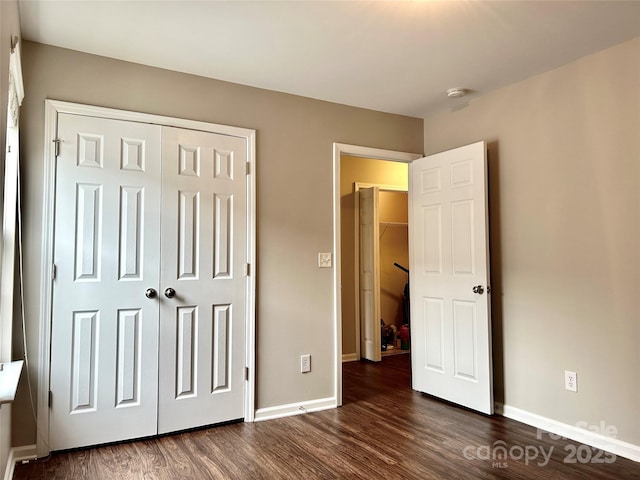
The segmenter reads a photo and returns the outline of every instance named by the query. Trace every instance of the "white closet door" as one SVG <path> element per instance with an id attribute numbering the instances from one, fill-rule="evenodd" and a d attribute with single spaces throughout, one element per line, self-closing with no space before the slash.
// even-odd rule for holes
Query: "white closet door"
<path id="1" fill-rule="evenodd" d="M 244 414 L 245 316 L 246 280 L 244 271 L 247 260 L 247 184 L 246 173 L 247 151 L 245 138 L 164 127 L 163 140 L 162 248 L 159 404 L 158 431 L 162 433 L 241 418 Z"/>
<path id="2" fill-rule="evenodd" d="M 381 361 L 380 293 L 379 244 L 379 234 L 378 213 L 379 191 L 377 187 L 359 189 L 359 227 L 360 251 L 359 271 L 361 339 L 361 347 L 362 357 L 371 361 Z"/>
<path id="3" fill-rule="evenodd" d="M 160 127 L 151 125 L 64 114 L 59 114 L 58 121 L 59 154 L 57 161 L 54 262 L 56 273 L 53 288 L 50 389 L 52 393 L 50 448 L 56 450 L 109 442 L 155 434 L 157 415 L 158 326 L 158 298 L 146 298 L 145 291 L 150 288 L 158 290 L 160 242 L 157 232 L 160 228 Z"/>

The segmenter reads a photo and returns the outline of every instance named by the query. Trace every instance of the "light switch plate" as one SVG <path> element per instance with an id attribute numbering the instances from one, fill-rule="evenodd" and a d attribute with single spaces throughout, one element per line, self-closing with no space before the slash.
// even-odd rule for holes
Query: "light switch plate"
<path id="1" fill-rule="evenodd" d="M 332 254 L 330 253 L 319 253 L 318 256 L 318 267 L 323 268 L 331 268 L 332 266 Z"/>

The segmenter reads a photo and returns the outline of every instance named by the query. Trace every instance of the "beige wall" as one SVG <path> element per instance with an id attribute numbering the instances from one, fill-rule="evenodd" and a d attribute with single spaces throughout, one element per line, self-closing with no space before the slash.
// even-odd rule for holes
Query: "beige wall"
<path id="1" fill-rule="evenodd" d="M 9 61 L 11 45 L 11 39 L 15 36 L 20 37 L 19 17 L 17 1 L 13 0 L 0 1 L 0 143 L 1 147 L 0 152 L 0 175 L 0 199 L 2 195 L 4 182 L 5 149 L 6 141 L 8 90 L 9 68 Z M 12 405 L 3 405 L 0 411 L 0 474 L 4 475 L 11 444 L 11 425 Z M 0 327 L 0 362 L 5 362 L 13 360 L 11 348 L 11 322 Z M 0 210 L 0 222 L 3 216 Z"/>
<path id="2" fill-rule="evenodd" d="M 496 398 L 508 405 L 571 425 L 580 421 L 617 426 L 619 439 L 640 446 L 640 385 L 638 374 L 640 351 L 640 42 L 639 38 L 473 100 L 466 109 L 425 118 L 425 152 L 433 153 L 484 139 L 490 144 L 490 199 Z M 578 372 L 578 393 L 564 391 L 564 369 Z"/>
<path id="3" fill-rule="evenodd" d="M 401 151 L 421 151 L 423 143 L 422 119 L 392 115 L 257 89 L 27 42 L 24 49 L 25 103 L 23 110 L 23 158 L 25 202 L 26 314 L 34 378 L 38 362 L 37 341 L 42 188 L 44 99 L 49 98 L 257 129 L 257 387 L 256 405 L 262 408 L 335 396 L 333 381 L 335 361 L 332 302 L 333 294 L 333 276 L 331 270 L 317 268 L 317 253 L 331 251 L 333 239 L 332 220 L 332 191 L 333 141 Z M 23 414 L 15 423 L 16 444 L 35 443 L 33 421 Z M 313 372 L 303 375 L 299 373 L 299 355 L 311 353 Z"/>
<path id="4" fill-rule="evenodd" d="M 408 223 L 408 193 L 404 191 L 381 190 L 379 193 L 379 205 L 378 218 L 380 222 Z"/>
<path id="5" fill-rule="evenodd" d="M 341 159 L 340 186 L 341 206 L 341 267 L 342 289 L 342 351 L 343 355 L 355 354 L 358 340 L 356 336 L 355 275 L 354 242 L 355 227 L 354 214 L 354 197 L 353 188 L 354 182 L 397 186 L 406 189 L 408 185 L 408 167 L 405 163 L 385 161 L 348 156 L 344 155 Z M 423 148 L 421 147 L 407 150 L 400 149 L 400 151 L 418 152 Z"/>

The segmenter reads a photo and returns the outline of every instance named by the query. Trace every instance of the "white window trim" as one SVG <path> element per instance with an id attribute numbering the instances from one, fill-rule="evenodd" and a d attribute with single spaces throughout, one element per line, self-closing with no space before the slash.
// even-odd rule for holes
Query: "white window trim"
<path id="1" fill-rule="evenodd" d="M 18 188 L 19 148 L 19 109 L 24 96 L 23 80 L 21 66 L 20 43 L 16 42 L 12 47 L 9 59 L 9 73 L 7 115 L 5 150 L 5 166 L 0 178 L 4 186 L 2 201 L 2 232 L 0 262 L 0 362 L 8 362 L 12 360 L 12 335 L 14 290 L 15 251 L 16 239 L 16 215 Z"/>

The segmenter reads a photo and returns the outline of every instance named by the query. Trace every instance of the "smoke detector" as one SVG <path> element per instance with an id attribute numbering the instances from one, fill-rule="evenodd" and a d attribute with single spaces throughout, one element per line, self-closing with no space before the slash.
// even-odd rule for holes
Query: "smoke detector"
<path id="1" fill-rule="evenodd" d="M 446 91 L 448 97 L 451 98 L 459 98 L 464 96 L 467 94 L 468 90 L 464 88 L 457 87 L 455 88 L 451 88 Z"/>

